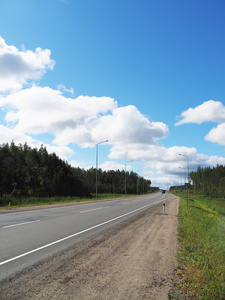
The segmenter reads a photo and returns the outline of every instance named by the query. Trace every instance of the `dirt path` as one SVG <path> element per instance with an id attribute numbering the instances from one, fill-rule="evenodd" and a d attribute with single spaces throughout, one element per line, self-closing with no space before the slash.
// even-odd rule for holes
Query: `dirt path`
<path id="1" fill-rule="evenodd" d="M 166 215 L 162 215 L 162 204 L 152 207 L 136 216 L 129 219 L 93 237 L 73 246 L 69 249 L 41 262 L 40 262 L 8 279 L 0 282 L 0 299 L 45 299 L 110 300 L 151 299 L 158 300 L 168 299 L 168 292 L 172 286 L 175 270 L 175 259 L 174 255 L 177 248 L 177 235 L 179 198 L 174 197 L 166 202 Z"/>

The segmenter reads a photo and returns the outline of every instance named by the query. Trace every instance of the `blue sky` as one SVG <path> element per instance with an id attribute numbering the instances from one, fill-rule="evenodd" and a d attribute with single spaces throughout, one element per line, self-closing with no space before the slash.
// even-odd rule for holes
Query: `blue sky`
<path id="1" fill-rule="evenodd" d="M 103 169 L 123 169 L 127 161 L 134 161 L 127 165 L 127 169 L 152 180 L 152 186 L 167 187 L 172 184 L 183 183 L 188 155 L 190 171 L 196 170 L 197 166 L 213 166 L 217 164 L 225 164 L 225 108 L 224 104 L 225 88 L 224 82 L 225 74 L 225 2 L 221 0 L 211 1 L 188 1 L 88 0 L 0 0 L 0 143 L 27 143 L 33 147 L 46 146 L 49 152 L 53 152 L 76 167 L 86 168 L 95 167 L 96 143 L 109 139 L 108 143 L 99 144 L 99 166 Z"/>

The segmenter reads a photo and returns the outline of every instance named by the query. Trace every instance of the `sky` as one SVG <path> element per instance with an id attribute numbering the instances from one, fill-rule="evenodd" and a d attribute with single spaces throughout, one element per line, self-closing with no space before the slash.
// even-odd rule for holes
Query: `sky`
<path id="1" fill-rule="evenodd" d="M 225 163 L 225 4 L 224 0 L 191 0 L 187 1 L 173 0 L 44 0 L 0 0 L 0 144 L 9 143 L 22 144 L 26 143 L 33 148 L 38 148 L 42 145 L 51 153 L 55 152 L 58 156 L 73 166 L 87 169 L 96 167 L 96 153 L 98 157 L 98 167 L 104 170 L 123 170 L 132 171 L 152 181 L 152 186 L 166 188 L 186 182 L 187 172 L 196 171 L 198 166 L 211 167 Z"/>

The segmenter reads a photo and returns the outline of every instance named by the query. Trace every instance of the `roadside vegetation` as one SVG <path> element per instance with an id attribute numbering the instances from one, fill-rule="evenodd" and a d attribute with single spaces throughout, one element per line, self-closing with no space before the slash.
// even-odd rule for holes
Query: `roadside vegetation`
<path id="1" fill-rule="evenodd" d="M 176 289 L 180 292 L 175 292 L 170 295 L 170 299 L 225 299 L 225 199 L 219 199 L 204 198 L 201 196 L 195 196 L 191 195 L 187 205 L 187 198 L 182 195 L 179 210 L 179 226 L 178 230 L 180 246 L 177 256 L 178 263 L 176 277 Z"/>
<path id="2" fill-rule="evenodd" d="M 199 166 L 196 172 L 191 172 L 190 175 L 190 179 L 192 180 L 193 184 L 193 188 L 195 193 L 200 195 L 204 195 L 209 197 L 212 198 L 220 198 L 225 199 L 225 166 L 221 165 L 217 165 L 216 167 L 210 168 L 212 167 L 207 167 L 203 168 Z"/>

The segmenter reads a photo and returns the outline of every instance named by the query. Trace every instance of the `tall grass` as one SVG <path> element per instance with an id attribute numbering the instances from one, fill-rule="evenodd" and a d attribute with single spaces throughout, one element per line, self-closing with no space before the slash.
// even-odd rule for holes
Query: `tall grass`
<path id="1" fill-rule="evenodd" d="M 177 268 L 177 287 L 186 295 L 192 296 L 195 299 L 225 299 L 225 205 L 225 201 L 220 201 L 218 206 L 216 201 L 210 201 L 206 199 L 198 199 L 192 197 L 187 206 L 186 198 L 181 198 L 179 213 L 179 226 L 178 231 L 179 235 L 180 249 L 177 254 L 178 267 Z"/>

